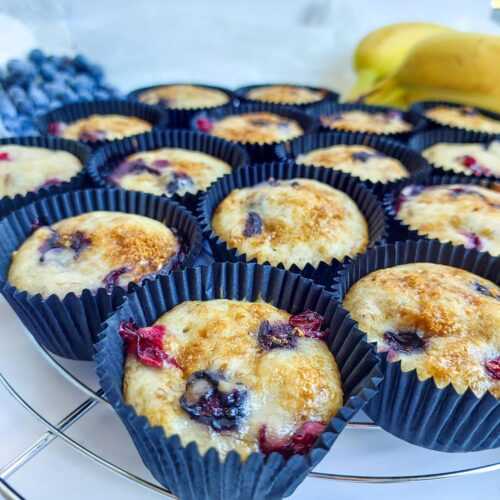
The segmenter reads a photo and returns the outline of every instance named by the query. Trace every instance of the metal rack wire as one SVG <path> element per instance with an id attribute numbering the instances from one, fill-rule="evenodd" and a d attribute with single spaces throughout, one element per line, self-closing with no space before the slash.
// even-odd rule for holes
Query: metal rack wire
<path id="1" fill-rule="evenodd" d="M 103 395 L 102 390 L 95 391 L 76 377 L 61 364 L 52 354 L 39 344 L 28 334 L 41 356 L 64 378 L 88 397 L 85 401 L 75 408 L 54 425 L 50 422 L 34 408 L 30 404 L 14 387 L 10 381 L 0 372 L 0 384 L 15 400 L 47 429 L 34 443 L 7 464 L 0 468 L 0 494 L 9 500 L 23 500 L 22 496 L 12 488 L 7 481 L 8 478 L 45 449 L 57 438 L 87 458 L 125 479 L 168 498 L 176 498 L 170 491 L 158 485 L 144 479 L 120 467 L 97 454 L 66 434 L 66 431 L 99 404 L 109 405 Z M 361 483 L 371 483 L 380 484 L 435 480 L 475 474 L 481 474 L 500 470 L 500 462 L 469 468 L 428 474 L 385 476 L 372 476 L 339 474 L 322 472 L 311 472 L 310 476 L 317 479 Z M 351 422 L 347 428 L 348 432 L 362 429 L 381 430 L 375 424 L 368 422 Z"/>

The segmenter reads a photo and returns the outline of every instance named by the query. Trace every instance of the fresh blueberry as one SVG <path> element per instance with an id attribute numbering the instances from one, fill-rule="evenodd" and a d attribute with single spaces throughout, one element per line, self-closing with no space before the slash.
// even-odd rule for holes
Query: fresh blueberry
<path id="1" fill-rule="evenodd" d="M 95 64 L 89 64 L 88 67 L 87 71 L 91 77 L 92 76 L 96 81 L 100 82 L 103 78 L 104 74 L 103 70 L 99 65 Z"/>
<path id="2" fill-rule="evenodd" d="M 39 65 L 43 63 L 46 59 L 46 56 L 42 50 L 38 49 L 34 49 L 32 50 L 31 50 L 28 56 L 28 59 L 35 64 Z"/>
<path id="3" fill-rule="evenodd" d="M 94 88 L 95 88 L 95 82 L 91 77 L 86 74 L 79 74 L 74 77 L 72 84 L 75 88 L 76 89 L 81 89 L 90 90 Z"/>
<path id="4" fill-rule="evenodd" d="M 38 84 L 32 83 L 28 89 L 28 95 L 31 100 L 36 107 L 46 108 L 49 104 L 49 98 Z"/>
<path id="5" fill-rule="evenodd" d="M 73 60 L 73 64 L 76 69 L 83 72 L 89 71 L 88 70 L 90 64 L 86 57 L 85 56 L 81 54 L 77 54 Z"/>
<path id="6" fill-rule="evenodd" d="M 0 90 L 0 114 L 3 118 L 7 117 L 12 118 L 16 116 L 17 112 L 15 107 L 8 95 L 3 91 Z"/>
<path id="7" fill-rule="evenodd" d="M 99 89 L 94 92 L 94 98 L 97 100 L 105 100 L 109 99 L 109 94 L 106 92 L 102 90 Z"/>
<path id="8" fill-rule="evenodd" d="M 46 61 L 46 62 L 42 63 L 40 67 L 39 72 L 41 76 L 45 81 L 50 82 L 57 78 L 57 70 L 54 65 L 50 62 Z"/>

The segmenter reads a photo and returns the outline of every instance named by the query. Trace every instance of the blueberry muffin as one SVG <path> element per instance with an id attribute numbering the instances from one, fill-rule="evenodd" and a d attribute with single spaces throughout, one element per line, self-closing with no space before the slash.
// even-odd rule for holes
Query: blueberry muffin
<path id="1" fill-rule="evenodd" d="M 500 398 L 500 287 L 489 281 L 464 270 L 432 263 L 414 263 L 379 270 L 364 277 L 351 288 L 344 299 L 343 305 L 368 335 L 368 340 L 376 342 L 379 352 L 387 352 L 388 362 L 401 361 L 402 371 L 416 370 L 420 381 L 432 377 L 438 387 L 442 388 L 451 383 L 457 392 L 462 394 L 469 388 L 479 397 L 489 390 L 496 398 Z"/>
<path id="2" fill-rule="evenodd" d="M 176 148 L 163 148 L 155 150 L 140 152 L 129 156 L 113 170 L 107 179 L 112 183 L 124 189 L 146 192 L 158 195 L 165 195 L 170 196 L 174 194 L 183 195 L 187 193 L 193 194 L 207 189 L 215 180 L 231 171 L 231 166 L 223 161 L 204 153 Z"/>
<path id="3" fill-rule="evenodd" d="M 250 89 L 246 92 L 245 97 L 252 100 L 287 105 L 297 105 L 313 103 L 320 101 L 326 96 L 326 92 L 320 89 L 316 90 L 304 87 L 289 85 L 270 85 L 266 86 L 261 86 Z"/>
<path id="4" fill-rule="evenodd" d="M 139 328 L 131 322 L 122 322 L 120 332 L 127 348 L 123 387 L 125 401 L 134 407 L 137 413 L 148 418 L 151 425 L 163 427 L 167 436 L 179 435 L 182 446 L 195 441 L 201 454 L 213 446 L 223 459 L 229 451 L 236 450 L 243 459 L 256 450 L 265 453 L 277 452 L 288 458 L 293 454 L 305 454 L 343 404 L 343 393 L 339 371 L 334 358 L 323 339 L 325 334 L 321 329 L 322 318 L 319 314 L 309 311 L 294 316 L 269 304 L 219 299 L 219 300 L 183 302 L 159 318 L 152 327 Z"/>
<path id="5" fill-rule="evenodd" d="M 152 124 L 144 120 L 137 117 L 113 114 L 94 114 L 68 124 L 58 123 L 51 124 L 49 128 L 49 132 L 64 138 L 86 142 L 93 142 L 107 140 L 115 140 L 149 131 L 153 128 Z"/>
<path id="6" fill-rule="evenodd" d="M 474 108 L 465 106 L 457 106 L 437 105 L 425 111 L 425 116 L 440 124 L 455 127 L 481 132 L 492 133 L 500 133 L 500 120 L 496 120 L 483 114 Z"/>
<path id="7" fill-rule="evenodd" d="M 412 124 L 404 120 L 402 113 L 397 111 L 377 112 L 369 112 L 361 110 L 352 110 L 348 111 L 339 111 L 335 113 L 326 115 L 320 115 L 321 126 L 332 129 L 355 132 L 364 132 L 378 134 L 390 134 L 410 132 L 413 128 Z"/>
<path id="8" fill-rule="evenodd" d="M 22 195 L 68 181 L 82 171 L 83 165 L 76 156 L 66 151 L 48 149 L 40 147 L 13 145 L 1 145 L 0 150 L 0 198 L 5 196 L 12 197 L 16 195 Z"/>
<path id="9" fill-rule="evenodd" d="M 422 154 L 428 161 L 445 170 L 467 175 L 482 175 L 500 177 L 500 141 L 493 141 L 489 143 L 438 143 L 424 150 Z"/>
<path id="10" fill-rule="evenodd" d="M 299 136 L 303 134 L 303 130 L 297 121 L 283 116 L 268 112 L 253 112 L 237 115 L 232 115 L 216 120 L 211 120 L 202 118 L 198 120 L 196 124 L 198 129 L 210 134 L 227 140 L 241 143 L 262 144 L 270 144 L 285 141 Z"/>
<path id="11" fill-rule="evenodd" d="M 348 256 L 353 256 L 365 250 L 368 244 L 368 228 L 366 220 L 353 200 L 344 193 L 316 180 L 298 178 L 289 180 L 271 180 L 251 187 L 233 190 L 215 209 L 212 221 L 213 231 L 232 248 L 236 249 L 249 260 L 254 259 L 259 263 L 283 264 L 288 270 L 293 264 L 302 269 L 308 264 L 317 267 L 322 261 L 328 263 L 333 259 L 341 260 Z"/>
<path id="12" fill-rule="evenodd" d="M 422 186 L 408 186 L 403 189 L 396 202 L 397 218 L 412 229 L 431 238 L 436 238 L 443 242 L 450 242 L 456 245 L 463 245 L 467 248 L 488 252 L 492 255 L 500 255 L 500 192 L 475 185 L 463 184 L 454 185 Z"/>
<path id="13" fill-rule="evenodd" d="M 300 164 L 331 168 L 345 172 L 358 177 L 363 180 L 386 183 L 403 178 L 408 177 L 410 174 L 400 161 L 390 157 L 370 147 L 361 145 L 337 145 L 324 148 L 315 149 L 301 154 L 296 158 L 296 162 Z"/>
<path id="14" fill-rule="evenodd" d="M 138 96 L 139 101 L 152 105 L 161 105 L 168 108 L 175 109 L 189 109 L 210 108 L 226 104 L 230 101 L 230 97 L 223 91 L 216 89 L 193 85 L 188 85 L 176 84 L 156 87 L 140 93 Z"/>
<path id="15" fill-rule="evenodd" d="M 173 232 L 159 221 L 138 215 L 114 212 L 95 211 L 62 220 L 50 226 L 42 226 L 34 231 L 12 256 L 12 260 L 8 273 L 8 281 L 17 288 L 33 295 L 40 294 L 45 298 L 53 294 L 61 298 L 71 292 L 79 295 L 85 288 L 93 291 L 105 287 L 110 291 L 115 286 L 127 287 L 130 282 L 138 283 L 144 278 L 160 272 L 165 272 L 179 264 L 183 255 L 180 242 Z"/>

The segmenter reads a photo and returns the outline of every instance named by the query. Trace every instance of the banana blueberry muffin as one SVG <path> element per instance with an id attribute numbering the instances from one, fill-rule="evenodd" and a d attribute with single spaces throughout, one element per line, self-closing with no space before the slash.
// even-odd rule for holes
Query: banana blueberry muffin
<path id="1" fill-rule="evenodd" d="M 425 116 L 443 125 L 447 125 L 475 131 L 490 133 L 500 133 L 500 120 L 496 120 L 483 114 L 474 108 L 466 106 L 457 106 L 437 105 L 425 111 Z"/>
<path id="2" fill-rule="evenodd" d="M 467 248 L 488 252 L 492 255 L 500 255 L 500 192 L 475 185 L 462 184 L 423 187 L 415 185 L 405 187 L 396 201 L 395 208 L 397 218 L 413 229 L 432 238 L 436 238 L 443 242 L 450 242 L 457 245 L 463 245 Z"/>
<path id="3" fill-rule="evenodd" d="M 208 108 L 223 105 L 230 101 L 230 97 L 223 91 L 216 89 L 193 85 L 188 85 L 176 84 L 156 87 L 140 93 L 138 96 L 139 101 L 152 105 L 161 105 L 168 108 L 175 109 L 187 109 Z"/>
<path id="4" fill-rule="evenodd" d="M 332 129 L 358 132 L 365 132 L 383 134 L 389 134 L 409 132 L 413 129 L 412 124 L 405 121 L 402 113 L 398 111 L 376 112 L 370 112 L 359 110 L 353 110 L 349 111 L 339 111 L 333 114 L 319 116 L 322 126 Z"/>
<path id="5" fill-rule="evenodd" d="M 446 170 L 467 175 L 483 175 L 500 177 L 500 141 L 493 141 L 489 143 L 438 143 L 424 150 L 422 154 L 428 161 Z"/>
<path id="6" fill-rule="evenodd" d="M 200 131 L 231 141 L 242 143 L 253 143 L 268 144 L 285 141 L 302 135 L 303 131 L 298 122 L 292 119 L 269 112 L 252 112 L 238 115 L 232 115 L 216 120 L 212 120 L 208 118 L 199 118 L 196 122 L 196 126 Z"/>
<path id="7" fill-rule="evenodd" d="M 359 280 L 347 293 L 343 305 L 359 324 L 360 329 L 367 333 L 369 341 L 377 342 L 378 352 L 387 352 L 387 359 L 391 362 L 401 361 L 402 371 L 416 370 L 420 381 L 432 377 L 438 387 L 442 388 L 451 383 L 458 393 L 463 393 L 469 388 L 479 397 L 489 390 L 496 398 L 500 398 L 500 287 L 489 281 L 462 269 L 431 263 L 417 263 L 397 266 L 376 271 Z"/>
<path id="8" fill-rule="evenodd" d="M 231 166 L 219 159 L 204 153 L 176 148 L 164 148 L 155 150 L 136 153 L 127 157 L 122 163 L 117 166 L 107 179 L 114 184 L 125 189 L 146 192 L 158 195 L 165 195 L 170 196 L 174 194 L 183 195 L 187 193 L 195 194 L 199 191 L 203 191 L 218 178 L 230 172 Z"/>
<path id="9" fill-rule="evenodd" d="M 0 197 L 22 195 L 68 181 L 82 171 L 83 165 L 77 157 L 67 151 L 46 149 L 47 148 L 15 145 L 1 145 L 0 150 Z"/>
<path id="10" fill-rule="evenodd" d="M 326 92 L 322 90 L 315 90 L 305 87 L 289 85 L 270 85 L 268 86 L 260 86 L 249 90 L 246 94 L 246 98 L 258 101 L 282 104 L 287 105 L 296 105 L 312 103 L 322 100 L 325 96 Z"/>
<path id="11" fill-rule="evenodd" d="M 182 246 L 174 232 L 158 221 L 138 215 L 114 212 L 95 211 L 62 220 L 50 226 L 42 226 L 34 231 L 13 255 L 8 274 L 8 281 L 18 289 L 34 295 L 39 293 L 45 298 L 53 294 L 61 298 L 71 292 L 78 294 L 87 289 L 94 291 L 103 287 L 111 291 L 114 286 L 126 287 L 131 282 L 139 283 L 143 278 L 172 269 L 182 261 L 183 255 Z"/>
<path id="12" fill-rule="evenodd" d="M 342 192 L 315 180 L 299 178 L 288 180 L 270 180 L 252 187 L 234 190 L 221 202 L 214 212 L 212 223 L 213 231 L 232 248 L 236 249 L 250 260 L 255 258 L 259 263 L 283 264 L 288 270 L 293 264 L 302 269 L 309 263 L 316 268 L 322 261 L 328 263 L 333 259 L 341 260 L 348 256 L 353 256 L 365 250 L 368 244 L 368 228 L 366 220 L 353 200 Z"/>
<path id="13" fill-rule="evenodd" d="M 345 172 L 358 177 L 363 180 L 386 183 L 402 178 L 409 177 L 409 173 L 400 161 L 385 155 L 385 154 L 367 146 L 357 145 L 337 145 L 324 148 L 315 149 L 306 153 L 300 154 L 296 159 L 296 163 L 301 164 L 331 168 Z"/>
<path id="14" fill-rule="evenodd" d="M 183 447 L 194 440 L 202 454 L 213 446 L 223 459 L 229 451 L 236 450 L 243 459 L 256 450 L 265 453 L 278 452 L 287 458 L 294 454 L 305 454 L 343 404 L 343 393 L 339 371 L 334 358 L 323 339 L 326 333 L 321 330 L 322 316 L 312 311 L 292 315 L 269 304 L 219 299 L 219 300 L 183 302 L 159 318 L 152 326 L 140 328 L 130 321 L 121 323 L 120 332 L 127 349 L 123 387 L 125 401 L 134 407 L 137 413 L 148 418 L 152 426 L 162 426 L 167 436 L 179 435 Z"/>

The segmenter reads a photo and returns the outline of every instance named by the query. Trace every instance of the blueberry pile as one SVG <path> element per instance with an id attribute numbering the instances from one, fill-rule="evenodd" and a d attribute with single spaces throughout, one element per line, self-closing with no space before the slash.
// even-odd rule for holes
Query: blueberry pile
<path id="1" fill-rule="evenodd" d="M 101 67 L 91 62 L 82 54 L 75 57 L 46 55 L 39 49 L 33 49 L 26 60 L 14 59 L 7 62 L 6 68 L 0 68 L 0 116 L 4 129 L 3 133 L 7 135 L 27 135 L 38 134 L 33 120 L 48 111 L 67 103 L 119 97 L 119 91 L 105 83 L 103 71 Z"/>

